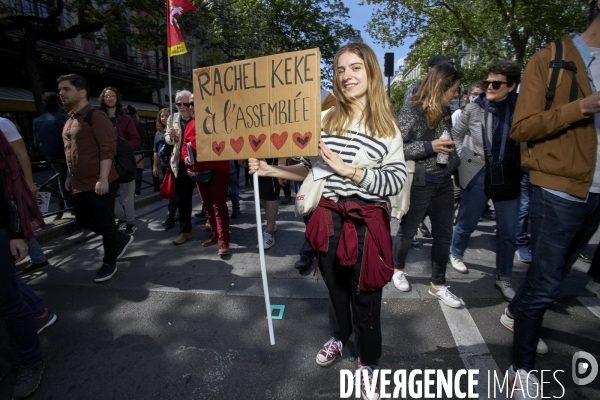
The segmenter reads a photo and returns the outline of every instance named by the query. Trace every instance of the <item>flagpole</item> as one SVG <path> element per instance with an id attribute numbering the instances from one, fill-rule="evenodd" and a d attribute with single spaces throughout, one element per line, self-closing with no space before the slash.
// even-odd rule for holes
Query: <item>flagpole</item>
<path id="1" fill-rule="evenodd" d="M 168 65 L 168 82 L 169 102 L 169 115 L 173 114 L 172 97 L 171 76 L 171 57 L 168 53 L 169 53 L 169 50 L 167 50 Z M 171 122 L 171 126 L 168 128 L 171 128 L 173 123 L 173 118 L 170 118 Z"/>

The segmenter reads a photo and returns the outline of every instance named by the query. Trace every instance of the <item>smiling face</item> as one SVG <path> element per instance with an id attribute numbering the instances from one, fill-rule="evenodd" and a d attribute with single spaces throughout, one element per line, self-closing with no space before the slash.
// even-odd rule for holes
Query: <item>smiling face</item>
<path id="1" fill-rule="evenodd" d="M 365 65 L 364 60 L 356 54 L 351 52 L 345 52 L 339 56 L 336 67 L 337 78 L 341 88 L 348 98 L 356 100 L 365 105 L 367 101 L 368 80 L 368 76 Z"/>

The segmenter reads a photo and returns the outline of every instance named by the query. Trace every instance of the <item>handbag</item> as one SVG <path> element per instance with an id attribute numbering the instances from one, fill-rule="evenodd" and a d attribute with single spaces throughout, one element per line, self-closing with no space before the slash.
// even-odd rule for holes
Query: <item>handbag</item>
<path id="1" fill-rule="evenodd" d="M 314 180 L 312 169 L 311 169 L 304 180 L 299 191 L 296 196 L 295 205 L 295 214 L 297 217 L 309 215 L 311 213 L 315 210 L 323 194 L 325 183 L 327 179 L 323 178 L 318 180 Z"/>
<path id="2" fill-rule="evenodd" d="M 164 177 L 160 192 L 161 197 L 168 199 L 174 199 L 177 197 L 176 182 L 174 174 L 171 169 L 167 169 L 167 172 Z"/>
<path id="3" fill-rule="evenodd" d="M 398 196 L 399 198 L 399 204 L 398 208 L 400 213 L 397 219 L 401 219 L 408 211 L 410 207 L 410 203 L 411 189 L 413 182 L 413 178 L 415 174 L 415 164 L 416 164 L 414 160 L 406 160 L 406 168 L 408 175 L 404 185 Z M 393 216 L 396 216 L 395 212 Z"/>
<path id="4" fill-rule="evenodd" d="M 200 171 L 188 171 L 187 173 L 190 178 L 193 182 L 200 183 L 202 184 L 210 182 L 210 181 L 212 177 L 212 171 L 210 170 L 204 170 Z"/>

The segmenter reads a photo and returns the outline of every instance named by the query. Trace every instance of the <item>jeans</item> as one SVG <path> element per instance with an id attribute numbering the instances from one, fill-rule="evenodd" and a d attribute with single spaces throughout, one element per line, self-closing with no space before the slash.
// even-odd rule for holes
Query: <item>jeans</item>
<path id="1" fill-rule="evenodd" d="M 87 229 L 102 236 L 104 251 L 104 255 L 103 262 L 112 265 L 116 263 L 119 247 L 126 234 L 119 232 L 115 222 L 114 210 L 115 206 L 115 199 L 119 184 L 117 180 L 109 183 L 109 190 L 107 194 L 103 195 L 97 195 L 94 190 L 87 191 L 73 194 L 73 204 L 77 222 L 82 228 Z"/>
<path id="2" fill-rule="evenodd" d="M 230 171 L 228 187 L 229 194 L 232 202 L 232 209 L 238 211 L 240 210 L 239 199 L 239 181 L 238 170 L 236 169 L 236 165 L 237 161 L 232 160 L 230 163 Z"/>
<path id="3" fill-rule="evenodd" d="M 39 243 L 35 237 L 31 242 L 32 243 L 28 243 L 28 254 L 30 258 L 32 263 L 36 263 L 37 264 L 47 261 L 47 260 L 43 251 Z"/>
<path id="4" fill-rule="evenodd" d="M 442 183 L 432 183 L 426 182 L 424 186 L 411 186 L 410 207 L 407 214 L 403 217 L 394 242 L 394 267 L 403 271 L 412 239 L 416 235 L 419 225 L 427 213 L 431 221 L 433 242 L 431 253 L 432 269 L 431 282 L 436 285 L 444 285 L 446 269 L 449 256 L 450 241 L 452 237 L 454 210 L 454 189 L 452 180 Z"/>
<path id="5" fill-rule="evenodd" d="M 73 195 L 73 191 L 66 190 L 65 183 L 67 175 L 67 167 L 66 163 L 55 162 L 51 162 L 50 164 L 55 173 L 59 173 L 57 180 L 59 191 L 61 195 L 65 200 L 65 204 L 66 208 L 71 208 L 72 204 L 71 205 L 71 200 Z"/>
<path id="6" fill-rule="evenodd" d="M 178 205 L 180 220 L 180 233 L 191 233 L 192 229 L 191 217 L 192 209 L 192 199 L 195 183 L 191 180 L 187 174 L 188 167 L 182 162 L 180 160 L 178 173 L 176 179 L 176 184 L 178 199 Z"/>
<path id="7" fill-rule="evenodd" d="M 516 239 L 517 248 L 530 248 L 530 240 L 528 234 L 528 222 L 530 211 L 530 201 L 532 188 L 529 177 L 529 169 L 522 167 L 523 175 L 521 185 L 520 207 L 517 224 Z"/>
<path id="8" fill-rule="evenodd" d="M 45 313 L 45 308 L 42 299 L 38 296 L 35 293 L 20 277 L 16 277 L 17 284 L 18 284 L 21 295 L 29 307 L 34 317 L 40 316 Z"/>
<path id="9" fill-rule="evenodd" d="M 471 235 L 478 225 L 479 219 L 489 201 L 489 197 L 485 193 L 485 174 L 483 170 L 474 178 L 474 183 L 467 189 L 462 190 L 459 215 L 452 238 L 450 253 L 461 260 L 464 255 Z M 516 229 L 520 200 L 517 198 L 512 200 L 494 201 L 497 228 L 496 239 L 497 246 L 496 251 L 496 279 L 509 281 L 512 275 L 514 254 L 516 250 Z"/>
<path id="10" fill-rule="evenodd" d="M 229 213 L 226 201 L 227 195 L 227 187 L 228 177 L 226 173 L 218 170 L 212 170 L 212 178 L 208 183 L 198 184 L 198 189 L 201 195 L 203 204 L 204 204 L 207 218 L 211 227 L 212 235 L 217 235 L 219 244 L 230 244 L 229 219 Z"/>
<path id="11" fill-rule="evenodd" d="M 564 278 L 600 224 L 600 195 L 590 193 L 586 203 L 573 202 L 552 194 L 537 186 L 533 186 L 531 201 L 531 232 L 532 260 L 524 281 L 520 286 L 514 298 L 508 306 L 510 312 L 514 317 L 513 355 L 512 360 L 514 368 L 522 368 L 528 371 L 534 369 L 536 349 L 545 312 L 559 296 L 561 282 Z"/>
<path id="12" fill-rule="evenodd" d="M 115 200 L 115 204 L 114 211 L 115 217 L 120 220 L 125 220 L 129 224 L 135 224 L 135 217 L 134 200 L 136 181 L 130 181 L 132 182 L 124 183 L 120 184 L 120 189 L 122 205 L 118 200 Z"/>
<path id="13" fill-rule="evenodd" d="M 33 313 L 31 309 L 23 297 L 20 289 L 20 285 L 15 274 L 15 266 L 14 259 L 10 250 L 10 239 L 6 229 L 0 229 L 0 319 L 5 322 L 10 340 L 16 351 L 16 357 L 13 363 L 14 366 L 33 364 L 41 359 L 40 345 Z"/>

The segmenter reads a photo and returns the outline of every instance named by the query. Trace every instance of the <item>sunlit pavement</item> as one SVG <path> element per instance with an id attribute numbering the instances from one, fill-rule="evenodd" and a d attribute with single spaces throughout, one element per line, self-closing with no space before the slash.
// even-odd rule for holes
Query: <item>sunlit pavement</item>
<path id="1" fill-rule="evenodd" d="M 166 215 L 166 201 L 155 202 L 135 211 L 138 217 L 135 241 L 117 265 L 118 271 L 110 281 L 97 285 L 92 279 L 102 260 L 101 239 L 84 231 L 48 242 L 44 247 L 67 248 L 50 259 L 54 266 L 24 278 L 58 317 L 57 323 L 40 334 L 46 369 L 40 388 L 30 399 L 335 399 L 340 397 L 340 370 L 356 368 L 354 341 L 333 365 L 325 369 L 315 365 L 315 355 L 329 336 L 327 324 L 327 292 L 321 277 L 310 272 L 299 274 L 294 267 L 303 238 L 303 221 L 293 216 L 293 205 L 281 206 L 274 247 L 264 252 L 272 304 L 285 306 L 283 319 L 273 321 L 276 345 L 269 344 L 256 235 L 253 194 L 242 182 L 242 217 L 231 220 L 231 256 L 219 258 L 216 246 L 205 248 L 200 245 L 209 235 L 202 220 L 194 218 L 193 239 L 180 246 L 172 245 L 179 228 L 164 229 L 161 224 Z M 465 275 L 454 272 L 448 265 L 447 279 L 453 293 L 463 298 L 467 308 L 457 311 L 440 304 L 427 293 L 431 239 L 421 239 L 422 248 L 409 254 L 407 273 L 413 290 L 402 294 L 390 284 L 384 289 L 384 303 L 382 307 L 383 353 L 379 368 L 398 370 L 452 369 L 480 368 L 477 387 L 481 398 L 488 398 L 487 375 L 495 370 L 499 376 L 510 364 L 513 334 L 498 322 L 506 303 L 494 287 L 494 222 L 484 220 L 473 236 L 464 260 L 470 271 Z M 585 290 L 587 265 L 578 261 L 564 284 L 561 298 L 546 314 L 542 334 L 551 351 L 537 358 L 536 368 L 553 371 L 544 375 L 544 396 L 568 399 L 600 399 L 600 377 L 587 386 L 577 386 L 571 378 L 573 353 L 583 350 L 600 359 L 600 320 L 591 312 L 600 307 L 600 301 Z M 0 357 L 7 371 L 13 356 L 5 329 L 0 330 Z M 528 266 L 515 259 L 514 287 L 521 281 Z M 0 399 L 9 398 L 12 376 L 0 383 Z M 195 195 L 194 213 L 201 208 Z M 395 234 L 398 222 L 393 222 L 391 231 Z M 466 381 L 461 381 L 461 389 L 467 391 Z M 596 246 L 588 246 L 590 254 Z M 600 239 L 597 233 L 592 243 Z"/>

